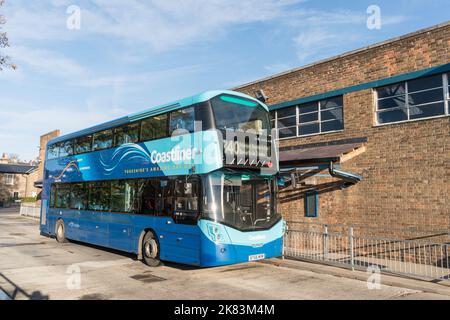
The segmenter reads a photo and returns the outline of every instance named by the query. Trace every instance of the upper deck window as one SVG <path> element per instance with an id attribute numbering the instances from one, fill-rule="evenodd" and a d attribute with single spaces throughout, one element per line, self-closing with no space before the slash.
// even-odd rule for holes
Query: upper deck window
<path id="1" fill-rule="evenodd" d="M 139 123 L 134 123 L 115 129 L 115 136 L 114 134 L 115 140 L 115 146 L 119 146 L 123 144 L 130 143 L 137 143 L 139 139 Z"/>
<path id="2" fill-rule="evenodd" d="M 229 129 L 234 130 L 255 130 L 258 132 L 262 130 L 267 130 L 268 135 L 270 132 L 270 126 L 269 113 L 261 106 L 257 103 L 251 100 L 239 97 L 225 96 L 222 96 L 212 99 L 212 106 L 216 124 L 216 128 L 220 130 L 225 130 Z"/>
<path id="3" fill-rule="evenodd" d="M 446 74 L 435 75 L 416 79 L 378 88 L 376 89 L 377 97 L 377 123 L 380 124 L 390 123 L 438 116 L 448 114 L 448 109 L 446 112 L 446 92 L 448 95 L 447 86 L 443 84 L 448 81 Z"/>
<path id="4" fill-rule="evenodd" d="M 111 148 L 113 144 L 113 131 L 114 130 L 110 129 L 97 133 L 94 134 L 93 143 L 92 151 L 93 149 L 93 151 L 107 149 L 107 148 Z"/>
<path id="5" fill-rule="evenodd" d="M 59 151 L 59 157 L 64 157 L 68 156 L 73 155 L 73 145 L 72 141 L 65 141 L 60 144 Z"/>
<path id="6" fill-rule="evenodd" d="M 48 153 L 47 157 L 49 160 L 58 158 L 59 154 L 59 144 L 53 144 L 48 147 Z"/>
<path id="7" fill-rule="evenodd" d="M 194 132 L 195 116 L 195 112 L 193 107 L 177 110 L 170 113 L 170 122 L 169 135 L 175 135 L 184 134 L 187 132 Z"/>
<path id="8" fill-rule="evenodd" d="M 157 139 L 165 137 L 167 134 L 167 114 L 164 114 L 151 117 L 142 121 L 141 128 L 141 136 L 140 140 L 145 141 Z"/>
<path id="9" fill-rule="evenodd" d="M 89 135 L 87 136 L 80 137 L 76 139 L 75 138 L 74 149 L 75 154 L 79 154 L 83 153 L 90 152 L 92 148 L 92 135 Z"/>

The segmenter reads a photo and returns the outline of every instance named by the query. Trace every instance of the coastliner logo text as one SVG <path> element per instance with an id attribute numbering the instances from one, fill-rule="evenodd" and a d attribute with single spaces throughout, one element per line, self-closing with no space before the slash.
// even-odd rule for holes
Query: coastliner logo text
<path id="1" fill-rule="evenodd" d="M 151 162 L 155 164 L 162 163 L 173 162 L 177 162 L 190 161 L 194 158 L 196 153 L 198 152 L 197 148 L 182 149 L 178 146 L 167 152 L 161 152 L 153 151 L 151 154 Z"/>

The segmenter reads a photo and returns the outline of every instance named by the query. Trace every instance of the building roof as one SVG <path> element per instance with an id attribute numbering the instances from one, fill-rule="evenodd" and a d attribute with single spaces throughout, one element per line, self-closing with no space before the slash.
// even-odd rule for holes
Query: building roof
<path id="1" fill-rule="evenodd" d="M 0 173 L 19 174 L 28 174 L 36 170 L 37 166 L 22 164 L 0 164 Z"/>
<path id="2" fill-rule="evenodd" d="M 302 148 L 282 151 L 279 152 L 279 158 L 280 166 L 286 165 L 311 164 L 335 162 L 342 163 L 360 154 L 365 151 L 365 146 L 360 143 L 349 143 L 345 144 L 341 144 L 320 146 Z"/>

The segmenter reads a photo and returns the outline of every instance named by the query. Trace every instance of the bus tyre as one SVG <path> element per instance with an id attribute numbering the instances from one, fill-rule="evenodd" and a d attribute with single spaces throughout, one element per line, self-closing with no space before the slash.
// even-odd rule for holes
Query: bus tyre
<path id="1" fill-rule="evenodd" d="M 160 256 L 159 244 L 153 232 L 150 231 L 145 234 L 142 245 L 142 255 L 144 263 L 148 265 L 148 266 L 155 267 L 159 266 L 160 264 L 159 256 Z"/>
<path id="2" fill-rule="evenodd" d="M 55 232 L 56 236 L 56 240 L 60 243 L 64 243 L 68 241 L 67 240 L 65 236 L 65 228 L 63 220 L 58 220 L 56 224 Z"/>

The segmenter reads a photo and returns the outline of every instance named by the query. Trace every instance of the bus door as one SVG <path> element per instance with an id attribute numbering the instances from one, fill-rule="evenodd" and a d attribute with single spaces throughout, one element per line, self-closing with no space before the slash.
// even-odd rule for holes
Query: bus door
<path id="1" fill-rule="evenodd" d="M 175 179 L 162 181 L 164 198 L 162 216 L 160 227 L 161 231 L 159 237 L 161 249 L 161 259 L 182 263 L 191 264 L 200 264 L 200 232 L 197 226 L 197 221 L 199 213 L 198 202 L 199 204 L 199 180 L 191 178 L 188 180 L 184 177 Z"/>
<path id="2" fill-rule="evenodd" d="M 137 209 L 137 197 L 139 193 L 138 191 L 142 182 L 138 181 L 132 180 L 130 181 L 113 181 L 111 187 L 111 212 L 108 221 L 109 245 L 110 247 L 126 251 L 131 251 L 134 244 L 132 240 L 133 222 L 133 214 Z"/>

